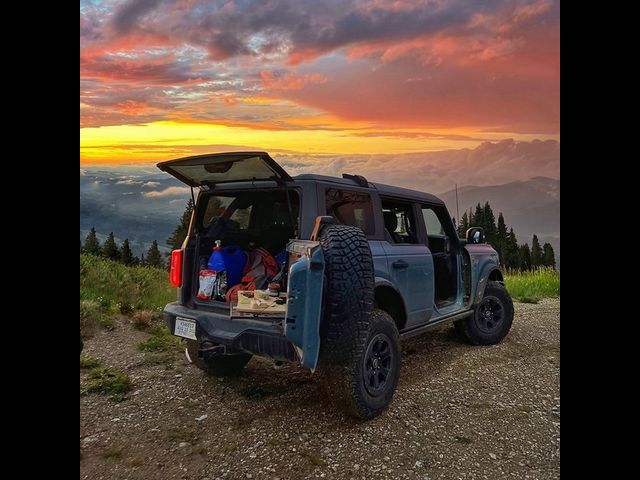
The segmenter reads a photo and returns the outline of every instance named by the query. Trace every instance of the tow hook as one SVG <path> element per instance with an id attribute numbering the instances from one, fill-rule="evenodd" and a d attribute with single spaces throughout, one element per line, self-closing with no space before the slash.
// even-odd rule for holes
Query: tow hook
<path id="1" fill-rule="evenodd" d="M 198 357 L 203 360 L 209 358 L 220 355 L 224 355 L 226 351 L 225 345 L 217 345 L 205 346 L 203 345 L 198 351 Z"/>

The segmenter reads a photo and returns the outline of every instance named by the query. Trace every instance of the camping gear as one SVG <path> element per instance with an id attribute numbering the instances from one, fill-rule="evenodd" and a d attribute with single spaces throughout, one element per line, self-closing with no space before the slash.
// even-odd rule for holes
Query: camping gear
<path id="1" fill-rule="evenodd" d="M 241 281 L 247 261 L 247 256 L 240 246 L 236 245 L 229 245 L 222 248 L 220 252 L 222 257 L 225 269 L 227 273 L 227 281 L 228 285 L 236 285 Z"/>
<path id="2" fill-rule="evenodd" d="M 279 270 L 278 264 L 274 257 L 265 249 L 260 247 L 253 247 L 248 250 L 247 254 L 248 258 L 245 268 L 244 275 L 241 281 L 254 281 L 256 289 L 262 289 L 266 287 L 268 280 L 276 275 Z"/>
<path id="3" fill-rule="evenodd" d="M 250 291 L 265 288 L 270 278 L 278 274 L 278 264 L 271 254 L 265 248 L 258 248 L 251 246 L 247 253 L 247 259 L 244 270 L 244 274 L 238 284 L 228 283 L 232 285 L 227 291 L 225 297 L 229 303 L 238 301 L 238 291 L 243 290 L 248 290 Z"/>
<path id="4" fill-rule="evenodd" d="M 207 266 L 207 270 L 212 271 L 216 273 L 212 292 L 210 298 L 218 300 L 224 300 L 226 295 L 228 285 L 236 285 L 241 281 L 247 258 L 239 245 L 229 245 L 222 248 L 220 240 L 216 240 L 210 257 Z"/>
<path id="5" fill-rule="evenodd" d="M 212 296 L 214 289 L 217 277 L 217 272 L 209 269 L 201 269 L 199 276 L 199 290 L 197 296 L 197 298 L 204 300 L 210 300 Z"/>

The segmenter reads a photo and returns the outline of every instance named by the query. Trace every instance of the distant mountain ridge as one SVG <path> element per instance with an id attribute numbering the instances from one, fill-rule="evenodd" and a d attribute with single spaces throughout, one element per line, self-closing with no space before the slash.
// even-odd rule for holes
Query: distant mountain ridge
<path id="1" fill-rule="evenodd" d="M 95 226 L 101 243 L 111 231 L 119 242 L 128 237 L 135 255 L 139 255 L 147 250 L 153 240 L 157 240 L 161 249 L 167 253 L 166 240 L 176 226 L 190 196 L 190 190 L 178 180 L 160 171 L 153 165 L 86 166 L 80 170 L 80 237 L 83 241 L 90 228 Z M 527 180 L 513 181 L 502 184 L 485 186 L 469 185 L 458 188 L 460 213 L 488 201 L 497 215 L 502 211 L 508 226 L 514 228 L 519 242 L 531 242 L 531 237 L 535 232 L 543 243 L 549 241 L 559 255 L 559 212 L 560 184 L 559 180 L 544 176 L 536 176 Z M 457 218 L 455 196 L 455 189 L 437 195 L 445 201 L 451 214 Z M 408 186 L 413 186 L 406 181 L 387 179 L 386 183 Z M 336 175 L 332 170 L 325 173 Z M 419 179 L 420 175 L 413 176 Z"/>
<path id="2" fill-rule="evenodd" d="M 559 260 L 560 250 L 560 180 L 547 177 L 538 176 L 527 180 L 510 182 L 502 185 L 478 186 L 466 186 L 458 188 L 458 199 L 460 215 L 466 210 L 473 209 L 479 203 L 483 204 L 488 201 L 497 218 L 499 212 L 503 213 L 507 226 L 514 229 L 519 243 L 531 243 L 531 239 L 534 233 L 538 235 L 541 243 L 548 242 L 552 245 Z M 457 218 L 455 190 L 450 190 L 438 195 L 446 204 L 452 216 Z"/>

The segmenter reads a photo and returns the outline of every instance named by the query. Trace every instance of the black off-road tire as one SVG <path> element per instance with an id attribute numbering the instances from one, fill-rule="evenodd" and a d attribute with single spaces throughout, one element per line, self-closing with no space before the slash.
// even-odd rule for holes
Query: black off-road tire
<path id="1" fill-rule="evenodd" d="M 399 377 L 400 361 L 399 337 L 394 321 L 386 312 L 374 309 L 374 273 L 372 256 L 366 235 L 359 228 L 341 225 L 325 225 L 318 236 L 322 248 L 325 262 L 325 278 L 321 332 L 320 367 L 324 385 L 328 395 L 341 403 L 351 415 L 363 419 L 370 419 L 380 414 L 387 408 L 393 397 Z M 384 387 L 372 394 L 366 386 L 364 373 L 366 369 L 365 361 L 374 340 L 378 346 L 385 342 L 390 353 L 388 369 Z"/>
<path id="2" fill-rule="evenodd" d="M 369 319 L 374 303 L 374 275 L 372 255 L 366 236 L 361 229 L 351 226 L 330 224 L 323 227 L 318 238 L 323 252 L 325 263 L 322 315 L 320 330 L 321 341 L 320 354 L 320 365 L 335 366 L 345 366 L 349 364 L 352 357 L 354 345 L 363 343 L 368 333 Z"/>
<path id="3" fill-rule="evenodd" d="M 239 376 L 246 365 L 252 358 L 251 354 L 244 353 L 228 355 L 221 355 L 213 357 L 205 361 L 205 360 L 198 357 L 198 342 L 194 340 L 186 340 L 188 354 L 193 364 L 205 372 L 209 375 L 217 377 L 235 377 Z"/>
<path id="4" fill-rule="evenodd" d="M 511 297 L 502 283 L 490 280 L 485 288 L 483 298 L 476 304 L 472 315 L 463 321 L 457 322 L 456 329 L 471 343 L 475 345 L 491 345 L 496 344 L 503 340 L 510 330 L 513 321 L 514 313 L 513 303 Z"/>
<path id="5" fill-rule="evenodd" d="M 348 365 L 338 368 L 334 367 L 330 373 L 336 399 L 342 402 L 349 414 L 357 418 L 366 420 L 378 416 L 388 407 L 392 400 L 399 380 L 401 361 L 401 351 L 399 341 L 399 335 L 394 321 L 388 313 L 377 309 L 369 314 L 368 324 L 362 339 L 354 336 Z"/>

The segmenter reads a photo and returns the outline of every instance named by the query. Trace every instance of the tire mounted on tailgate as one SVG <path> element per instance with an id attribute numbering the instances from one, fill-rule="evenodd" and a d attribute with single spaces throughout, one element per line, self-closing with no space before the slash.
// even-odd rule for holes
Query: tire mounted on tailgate
<path id="1" fill-rule="evenodd" d="M 398 379 L 400 360 L 397 331 L 394 322 L 383 312 L 374 312 L 374 272 L 372 256 L 368 241 L 361 229 L 350 226 L 329 224 L 324 226 L 318 235 L 325 261 L 325 278 L 322 321 L 320 329 L 321 340 L 320 363 L 329 393 L 332 397 L 338 394 L 350 413 L 360 418 L 371 418 L 381 413 L 391 401 Z M 377 390 L 375 396 L 370 395 L 367 390 L 365 368 L 372 341 L 378 342 L 372 349 L 379 348 L 380 333 L 384 336 L 393 354 L 387 361 L 387 367 L 391 370 L 385 387 Z"/>

